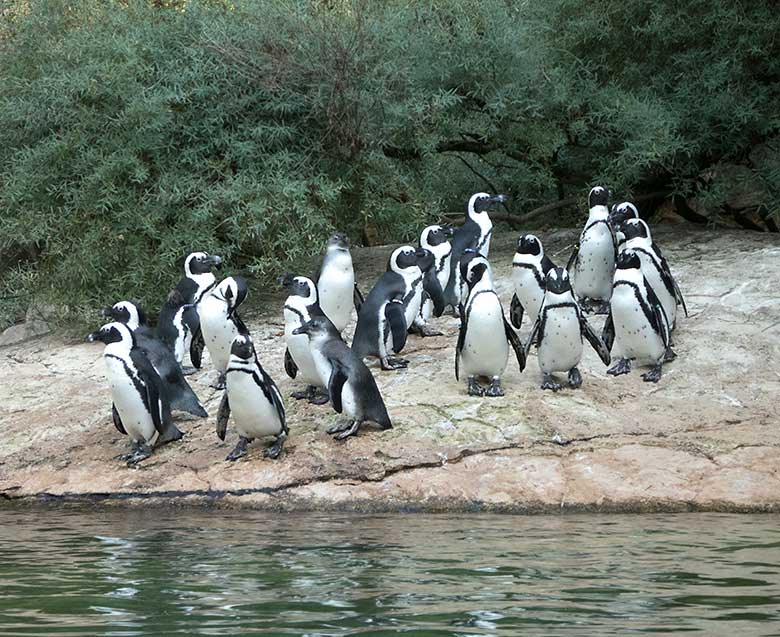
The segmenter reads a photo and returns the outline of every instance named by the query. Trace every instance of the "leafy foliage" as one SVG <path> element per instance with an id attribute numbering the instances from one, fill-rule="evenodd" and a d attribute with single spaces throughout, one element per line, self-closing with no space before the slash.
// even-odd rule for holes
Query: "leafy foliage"
<path id="1" fill-rule="evenodd" d="M 0 321 L 13 320 L 22 306 L 18 294 L 33 294 L 46 302 L 69 303 L 72 311 L 132 296 L 155 308 L 178 276 L 184 256 L 193 249 L 207 249 L 267 281 L 281 269 L 300 267 L 335 226 L 364 242 L 413 239 L 422 224 L 446 210 L 457 210 L 475 188 L 510 192 L 516 215 L 553 200 L 582 195 L 596 179 L 632 195 L 660 188 L 703 195 L 710 205 L 723 205 L 730 194 L 722 181 L 700 179 L 706 169 L 724 162 L 745 165 L 760 186 L 764 205 L 775 211 L 779 185 L 777 152 L 750 153 L 759 145 L 778 151 L 780 64 L 776 11 L 771 2 L 603 0 L 587 3 L 571 0 L 408 3 L 400 0 L 114 0 L 16 0 L 0 14 Z"/>

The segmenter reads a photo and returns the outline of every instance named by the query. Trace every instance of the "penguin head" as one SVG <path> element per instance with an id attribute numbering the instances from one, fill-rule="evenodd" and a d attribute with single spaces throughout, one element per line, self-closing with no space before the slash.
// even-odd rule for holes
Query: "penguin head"
<path id="1" fill-rule="evenodd" d="M 317 302 L 317 290 L 316 286 L 312 280 L 306 277 L 296 276 L 291 273 L 287 273 L 279 278 L 279 282 L 287 291 L 289 296 L 296 296 L 301 297 L 311 302 Z"/>
<path id="2" fill-rule="evenodd" d="M 605 188 L 601 186 L 596 186 L 590 190 L 588 197 L 588 205 L 590 209 L 596 206 L 607 206 L 609 197 L 609 191 Z"/>
<path id="3" fill-rule="evenodd" d="M 232 340 L 230 351 L 231 355 L 243 360 L 251 360 L 255 354 L 254 346 L 251 337 L 247 334 L 239 334 Z"/>
<path id="4" fill-rule="evenodd" d="M 633 218 L 638 218 L 639 214 L 637 208 L 631 203 L 626 201 L 612 206 L 609 215 L 609 223 L 615 228 L 619 228 L 626 220 Z"/>
<path id="5" fill-rule="evenodd" d="M 545 285 L 546 290 L 554 294 L 564 294 L 572 290 L 568 272 L 564 267 L 554 267 L 549 270 L 546 276 Z"/>
<path id="6" fill-rule="evenodd" d="M 461 260 L 461 272 L 463 279 L 467 284 L 470 290 L 472 288 L 486 276 L 490 276 L 490 266 L 488 260 L 481 254 L 474 252 L 465 262 Z"/>
<path id="7" fill-rule="evenodd" d="M 132 330 L 136 329 L 140 326 L 146 326 L 148 322 L 146 314 L 136 303 L 129 301 L 122 301 L 101 310 L 101 315 L 126 325 Z"/>
<path id="8" fill-rule="evenodd" d="M 304 334 L 308 336 L 310 340 L 331 335 L 340 338 L 336 329 L 328 318 L 324 315 L 314 315 L 306 322 L 297 328 L 293 330 L 292 334 L 297 335 Z"/>
<path id="9" fill-rule="evenodd" d="M 498 204 L 506 202 L 507 196 L 503 194 L 493 195 L 484 192 L 480 192 L 472 195 L 469 200 L 467 207 L 467 217 L 469 217 L 487 212 Z"/>
<path id="10" fill-rule="evenodd" d="M 417 264 L 422 272 L 427 272 L 434 266 L 435 262 L 435 256 L 431 251 L 424 248 L 419 248 L 416 250 L 417 258 Z"/>
<path id="11" fill-rule="evenodd" d="M 215 268 L 220 266 L 222 262 L 222 258 L 216 255 L 210 255 L 205 252 L 195 252 L 188 255 L 185 261 L 185 272 L 188 277 L 201 274 L 209 273 Z"/>
<path id="12" fill-rule="evenodd" d="M 98 330 L 87 335 L 86 340 L 89 342 L 99 341 L 107 345 L 125 341 L 130 345 L 134 345 L 134 339 L 131 331 L 125 324 L 118 322 L 113 322 L 104 325 Z"/>
<path id="13" fill-rule="evenodd" d="M 617 258 L 616 267 L 619 270 L 639 270 L 641 267 L 641 262 L 638 255 L 632 250 L 622 250 Z"/>
<path id="14" fill-rule="evenodd" d="M 212 294 L 226 303 L 228 308 L 228 314 L 232 314 L 236 309 L 245 299 L 248 293 L 248 287 L 246 281 L 241 277 L 228 277 L 222 280 L 212 293 Z"/>
<path id="15" fill-rule="evenodd" d="M 422 254 L 422 253 L 418 256 L 417 250 L 412 246 L 408 245 L 404 245 L 393 251 L 389 260 L 388 269 L 398 273 L 409 268 L 418 266 L 418 259 Z"/>
<path id="16" fill-rule="evenodd" d="M 643 238 L 649 240 L 651 239 L 649 227 L 645 221 L 637 218 L 629 218 L 620 226 L 620 230 L 627 241 L 636 238 Z"/>
<path id="17" fill-rule="evenodd" d="M 527 234 L 522 236 L 518 239 L 516 252 L 522 254 L 526 254 L 539 257 L 543 257 L 543 249 L 540 241 L 534 234 Z"/>
<path id="18" fill-rule="evenodd" d="M 327 250 L 339 250 L 348 251 L 350 246 L 348 237 L 345 233 L 339 232 L 334 232 L 330 237 L 327 244 Z"/>
<path id="19" fill-rule="evenodd" d="M 422 232 L 420 242 L 422 247 L 426 248 L 430 248 L 438 246 L 448 241 L 450 236 L 452 236 L 452 230 L 451 228 L 438 225 L 432 225 L 425 228 Z"/>

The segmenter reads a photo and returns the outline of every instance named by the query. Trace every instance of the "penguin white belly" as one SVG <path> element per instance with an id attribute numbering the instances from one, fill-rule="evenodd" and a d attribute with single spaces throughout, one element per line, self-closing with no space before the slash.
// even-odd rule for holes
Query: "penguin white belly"
<path id="1" fill-rule="evenodd" d="M 407 327 L 411 326 L 416 318 L 419 314 L 422 303 L 422 294 L 423 290 L 421 281 L 416 286 L 414 293 L 409 302 L 405 308 L 405 318 Z"/>
<path id="2" fill-rule="evenodd" d="M 227 368 L 230 356 L 230 349 L 233 339 L 238 335 L 238 331 L 233 321 L 227 319 L 223 312 L 214 312 L 208 311 L 208 306 L 201 308 L 200 322 L 205 344 L 215 368 L 220 372 L 224 372 Z"/>
<path id="3" fill-rule="evenodd" d="M 320 379 L 321 386 L 325 388 L 329 387 L 330 378 L 332 371 L 332 366 L 328 359 L 323 356 L 319 350 L 314 344 L 310 344 L 310 349 L 312 357 Z"/>
<path id="4" fill-rule="evenodd" d="M 583 351 L 583 347 L 580 324 L 574 307 L 561 307 L 547 310 L 544 334 L 538 349 L 538 360 L 540 368 L 543 373 L 566 372 L 579 364 Z"/>
<path id="5" fill-rule="evenodd" d="M 614 246 L 612 236 L 606 223 L 597 223 L 584 232 L 580 239 L 580 248 L 575 267 L 574 278 L 574 287 L 579 297 L 588 297 L 593 299 L 610 300 L 615 267 Z"/>
<path id="6" fill-rule="evenodd" d="M 191 336 L 189 328 L 184 324 L 183 315 L 185 308 L 181 307 L 175 314 L 173 318 L 173 324 L 177 332 L 177 336 L 174 345 L 174 354 L 177 362 L 182 364 L 185 354 L 189 349 L 191 341 Z"/>
<path id="7" fill-rule="evenodd" d="M 357 401 L 355 396 L 355 392 L 349 379 L 343 385 L 341 396 L 343 412 L 351 418 L 354 419 L 358 418 Z"/>
<path id="8" fill-rule="evenodd" d="M 663 358 L 665 350 L 661 336 L 655 331 L 645 315 L 635 296 L 634 289 L 627 285 L 617 285 L 614 290 L 611 302 L 612 317 L 615 333 L 615 348 L 612 353 L 614 357 L 636 360 L 639 364 L 655 364 Z"/>
<path id="9" fill-rule="evenodd" d="M 421 317 L 424 321 L 428 321 L 432 317 L 433 313 L 433 304 L 430 299 L 426 299 L 422 304 L 420 312 Z"/>
<path id="10" fill-rule="evenodd" d="M 326 315 L 333 323 L 339 332 L 343 331 L 348 323 L 354 306 L 354 290 L 355 280 L 351 257 L 346 254 L 331 256 L 323 270 L 317 283 L 320 307 Z"/>
<path id="11" fill-rule="evenodd" d="M 528 317 L 531 327 L 538 316 L 544 299 L 544 290 L 540 287 L 533 270 L 526 267 L 517 267 L 513 267 L 512 278 L 514 285 L 514 291 L 524 310 L 524 317 Z"/>
<path id="12" fill-rule="evenodd" d="M 676 314 L 677 306 L 675 297 L 669 293 L 662 279 L 658 269 L 652 257 L 644 252 L 637 252 L 641 263 L 641 270 L 660 302 L 664 310 L 670 329 L 673 329 L 676 319 Z"/>
<path id="13" fill-rule="evenodd" d="M 502 310 L 498 299 L 494 294 L 484 294 L 479 296 L 472 305 L 470 310 L 461 358 L 464 370 L 468 376 L 500 376 L 506 367 L 509 347 L 505 334 Z"/>
<path id="14" fill-rule="evenodd" d="M 282 429 L 281 422 L 274 406 L 266 397 L 261 387 L 256 384 L 251 374 L 240 372 L 232 372 L 227 375 L 226 385 L 231 412 L 236 429 L 241 436 L 252 438 L 259 438 L 271 435 L 277 435 Z"/>
<path id="15" fill-rule="evenodd" d="M 297 366 L 299 371 L 298 378 L 307 384 L 322 387 L 328 384 L 323 384 L 311 351 L 308 338 L 305 334 L 293 335 L 292 332 L 298 326 L 286 323 L 285 330 L 285 335 L 288 349 L 293 360 Z"/>
<path id="16" fill-rule="evenodd" d="M 155 438 L 157 433 L 151 416 L 132 380 L 128 375 L 122 362 L 112 357 L 106 357 L 106 363 L 113 402 L 119 414 L 126 432 L 132 441 L 151 443 Z"/>

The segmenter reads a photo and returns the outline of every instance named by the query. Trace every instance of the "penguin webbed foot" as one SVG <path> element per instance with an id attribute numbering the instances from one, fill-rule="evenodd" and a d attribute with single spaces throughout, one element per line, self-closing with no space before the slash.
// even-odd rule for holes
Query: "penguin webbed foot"
<path id="1" fill-rule="evenodd" d="M 677 356 L 676 352 L 673 350 L 671 344 L 667 349 L 664 356 L 663 362 L 666 363 L 671 362 L 675 360 Z"/>
<path id="2" fill-rule="evenodd" d="M 641 375 L 642 379 L 646 382 L 651 382 L 656 383 L 661 379 L 662 373 L 662 365 L 660 362 L 649 371 Z"/>
<path id="3" fill-rule="evenodd" d="M 485 390 L 484 395 L 490 397 L 500 397 L 505 395 L 504 391 L 502 390 L 499 378 L 493 378 L 490 387 Z"/>
<path id="4" fill-rule="evenodd" d="M 198 371 L 195 367 L 186 367 L 182 365 L 180 365 L 182 374 L 184 376 L 188 376 L 193 374 Z"/>
<path id="5" fill-rule="evenodd" d="M 382 370 L 395 370 L 404 368 L 408 367 L 409 361 L 405 359 L 397 357 L 390 357 L 380 358 L 380 365 Z"/>
<path id="6" fill-rule="evenodd" d="M 550 390 L 554 392 L 558 392 L 562 389 L 562 385 L 556 381 L 552 374 L 543 374 L 543 381 L 541 387 L 542 390 Z"/>
<path id="7" fill-rule="evenodd" d="M 442 336 L 443 334 L 441 331 L 435 330 L 429 327 L 425 322 L 421 324 L 414 324 L 409 328 L 409 332 L 415 334 L 419 335 L 421 337 L 427 337 Z"/>
<path id="8" fill-rule="evenodd" d="M 234 461 L 248 454 L 247 448 L 252 439 L 241 436 L 235 448 L 230 452 L 226 458 L 226 461 Z"/>
<path id="9" fill-rule="evenodd" d="M 613 376 L 616 376 L 629 373 L 631 370 L 631 363 L 629 359 L 620 359 L 617 363 L 608 369 L 606 373 Z"/>
<path id="10" fill-rule="evenodd" d="M 274 460 L 278 458 L 283 448 L 283 446 L 287 436 L 288 435 L 283 432 L 277 436 L 275 441 L 273 445 L 267 448 L 264 452 L 264 457 L 270 459 L 274 459 Z"/>
<path id="11" fill-rule="evenodd" d="M 334 435 L 334 439 L 339 440 L 343 440 L 358 433 L 361 423 L 357 420 L 348 420 L 350 421 L 343 422 L 333 426 L 327 430 L 328 434 Z"/>
<path id="12" fill-rule="evenodd" d="M 120 459 L 125 460 L 128 467 L 133 467 L 142 461 L 148 458 L 152 455 L 152 448 L 147 444 L 140 442 L 134 442 L 130 452 L 121 456 Z"/>
<path id="13" fill-rule="evenodd" d="M 309 403 L 315 405 L 323 405 L 330 401 L 330 397 L 328 391 L 325 389 L 319 388 L 314 386 L 310 386 L 311 394 L 309 398 Z"/>
<path id="14" fill-rule="evenodd" d="M 217 378 L 214 382 L 210 384 L 210 387 L 216 390 L 224 390 L 226 386 L 226 372 L 220 372 Z"/>
<path id="15" fill-rule="evenodd" d="M 569 385 L 572 389 L 576 389 L 581 387 L 582 383 L 582 376 L 576 366 L 569 371 L 568 376 L 568 381 Z"/>
<path id="16" fill-rule="evenodd" d="M 159 437 L 157 441 L 156 446 L 161 446 L 168 443 L 180 440 L 184 437 L 184 433 L 175 426 L 177 425 L 170 423 L 163 434 Z"/>
<path id="17" fill-rule="evenodd" d="M 475 377 L 472 376 L 468 378 L 468 395 L 472 396 L 476 396 L 483 397 L 485 394 L 485 389 L 477 381 Z"/>

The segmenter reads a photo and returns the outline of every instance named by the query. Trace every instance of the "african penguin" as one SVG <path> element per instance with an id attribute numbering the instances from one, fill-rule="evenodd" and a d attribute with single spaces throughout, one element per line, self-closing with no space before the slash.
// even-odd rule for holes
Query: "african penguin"
<path id="1" fill-rule="evenodd" d="M 495 195 L 482 192 L 472 195 L 468 201 L 466 213 L 466 222 L 456 230 L 450 242 L 452 247 L 450 263 L 450 273 L 444 295 L 446 305 L 456 308 L 464 302 L 465 298 L 458 298 L 458 294 L 461 289 L 460 276 L 461 276 L 460 259 L 466 249 L 471 248 L 485 257 L 489 256 L 490 241 L 492 233 L 492 222 L 489 216 L 488 211 L 497 204 L 505 202 L 507 198 L 504 194 Z"/>
<path id="2" fill-rule="evenodd" d="M 609 191 L 599 185 L 591 189 L 588 199 L 589 209 L 589 217 L 580 236 L 578 248 L 574 251 L 567 267 L 569 270 L 573 260 L 573 286 L 582 308 L 588 311 L 594 310 L 598 313 L 606 313 L 612 289 L 612 279 L 615 265 L 616 245 L 614 236 L 608 220 L 610 214 L 607 207 Z"/>
<path id="3" fill-rule="evenodd" d="M 363 423 L 369 421 L 376 423 L 384 430 L 392 427 L 384 402 L 372 374 L 358 355 L 345 344 L 333 324 L 324 316 L 313 316 L 310 320 L 294 330 L 295 335 L 305 334 L 309 337 L 312 354 L 323 377 L 328 376 L 328 389 L 332 406 L 337 413 L 346 413 L 350 420 L 345 423 L 329 428 L 326 433 L 335 434 L 335 438 L 340 440 L 357 434 Z"/>
<path id="4" fill-rule="evenodd" d="M 433 315 L 437 317 L 441 316 L 444 310 L 444 302 L 443 291 L 435 270 L 436 259 L 431 251 L 421 247 L 417 249 L 418 258 L 417 263 L 422 273 L 422 278 L 415 288 L 415 296 L 419 296 L 419 303 L 416 298 L 413 303 L 419 307 L 418 313 L 412 319 L 412 323 L 409 327 L 409 332 L 425 337 L 440 336 L 442 332 L 431 329 L 422 318 L 423 308 L 426 302 L 431 303 Z"/>
<path id="5" fill-rule="evenodd" d="M 247 454 L 247 447 L 254 439 L 269 436 L 275 436 L 275 443 L 264 451 L 264 456 L 273 459 L 278 457 L 289 432 L 286 422 L 284 405 L 279 391 L 276 385 L 260 364 L 250 334 L 237 334 L 231 343 L 229 360 L 226 371 L 226 388 L 218 411 L 216 431 L 219 438 L 224 441 L 228 421 L 231 414 L 239 437 L 238 443 L 225 459 L 231 462 Z"/>
<path id="6" fill-rule="evenodd" d="M 405 345 L 407 330 L 419 312 L 422 296 L 422 273 L 417 261 L 424 256 L 424 252 L 411 246 L 405 245 L 394 250 L 388 262 L 387 271 L 382 275 L 369 293 L 360 310 L 352 345 L 354 351 L 358 357 L 378 356 L 383 370 L 395 369 L 406 367 L 409 363 L 404 359 L 390 357 L 394 353 L 399 353 Z"/>
<path id="7" fill-rule="evenodd" d="M 459 380 L 461 361 L 468 378 L 468 394 L 480 396 L 504 396 L 500 383 L 500 378 L 506 367 L 510 344 L 514 350 L 520 371 L 525 368 L 525 354 L 519 339 L 505 318 L 500 300 L 494 289 L 490 265 L 484 256 L 477 254 L 464 265 L 461 275 L 470 288 L 465 306 L 460 311 L 460 328 L 455 357 L 455 377 Z M 486 377 L 491 379 L 491 386 L 485 390 L 477 381 L 477 377 Z"/>
<path id="8" fill-rule="evenodd" d="M 156 370 L 162 381 L 165 388 L 165 392 L 170 398 L 170 406 L 172 410 L 183 411 L 199 417 L 204 417 L 208 415 L 198 398 L 184 377 L 182 371 L 173 354 L 162 342 L 154 336 L 154 332 L 148 327 L 146 314 L 138 305 L 129 301 L 121 301 L 108 308 L 104 308 L 100 313 L 104 316 L 110 318 L 114 321 L 125 324 L 134 334 L 138 347 L 142 350 Z"/>
<path id="9" fill-rule="evenodd" d="M 321 309 L 330 319 L 339 331 L 343 332 L 349 321 L 353 307 L 359 312 L 363 299 L 356 282 L 348 238 L 344 233 L 336 232 L 330 237 L 316 281 L 319 303 Z"/>
<path id="10" fill-rule="evenodd" d="M 424 325 L 434 314 L 434 304 L 432 297 L 436 294 L 441 294 L 443 299 L 443 292 L 447 285 L 450 274 L 450 262 L 452 249 L 449 239 L 453 233 L 451 228 L 439 225 L 433 225 L 425 228 L 421 233 L 420 246 L 430 252 L 433 256 L 433 267 L 424 272 L 423 286 L 427 297 L 423 301 L 418 319 L 414 320 L 418 324 Z"/>
<path id="11" fill-rule="evenodd" d="M 646 382 L 657 382 L 661 377 L 663 361 L 668 355 L 670 330 L 661 304 L 642 272 L 640 257 L 633 250 L 623 250 L 618 257 L 609 312 L 603 330 L 602 339 L 616 363 L 607 370 L 608 374 L 615 376 L 627 373 L 631 370 L 631 361 L 652 365 L 652 369 L 641 376 Z"/>
<path id="12" fill-rule="evenodd" d="M 519 330 L 521 326 L 523 315 L 527 314 L 532 327 L 538 315 L 544 298 L 545 288 L 545 278 L 547 274 L 555 265 L 545 254 L 541 241 L 534 234 L 525 234 L 518 239 L 517 246 L 512 265 L 512 279 L 514 286 L 514 292 L 510 307 L 510 320 L 513 326 Z"/>
<path id="13" fill-rule="evenodd" d="M 218 378 L 212 387 L 219 390 L 225 388 L 225 375 L 230 356 L 231 347 L 235 337 L 240 334 L 249 334 L 248 329 L 236 311 L 248 294 L 247 282 L 241 277 L 227 277 L 203 296 L 198 306 L 198 313 L 205 346 L 209 353 L 212 362 L 218 373 Z"/>
<path id="14" fill-rule="evenodd" d="M 113 403 L 112 412 L 115 427 L 122 433 L 129 436 L 133 444 L 131 452 L 121 457 L 130 467 L 149 457 L 152 452 L 151 444 L 162 444 L 176 438 L 166 439 L 166 435 L 178 433 L 177 439 L 182 435 L 171 422 L 170 407 L 161 379 L 146 356 L 137 345 L 132 331 L 123 323 L 113 322 L 102 326 L 99 330 L 88 335 L 87 340 L 91 342 L 98 341 L 105 343 L 104 356 Z"/>
<path id="15" fill-rule="evenodd" d="M 287 346 L 284 358 L 285 371 L 290 378 L 299 379 L 307 385 L 306 391 L 292 392 L 291 397 L 295 399 L 307 399 L 314 404 L 323 404 L 328 401 L 327 388 L 327 379 L 321 379 L 310 350 L 308 337 L 302 334 L 294 335 L 293 331 L 314 317 L 324 315 L 318 303 L 317 287 L 311 279 L 287 273 L 279 281 L 287 291 L 288 296 L 284 304 L 285 334 Z"/>
<path id="16" fill-rule="evenodd" d="M 647 223 L 641 219 L 631 218 L 626 221 L 620 226 L 621 232 L 625 238 L 624 247 L 634 251 L 640 258 L 643 273 L 662 305 L 671 331 L 675 328 L 677 313 L 677 305 L 681 305 L 687 317 L 687 308 L 683 296 L 666 260 L 663 256 L 658 246 L 653 241 Z"/>
<path id="17" fill-rule="evenodd" d="M 557 391 L 563 387 L 553 377 L 554 372 L 567 372 L 569 387 L 578 389 L 582 383 L 582 377 L 577 367 L 581 359 L 583 351 L 583 337 L 588 340 L 606 366 L 610 361 L 610 353 L 599 337 L 593 330 L 582 313 L 573 295 L 567 270 L 561 267 L 553 267 L 546 273 L 545 292 L 541 308 L 526 345 L 526 355 L 532 344 L 536 344 L 538 351 L 538 363 L 543 375 L 542 389 Z"/>
<path id="18" fill-rule="evenodd" d="M 628 220 L 634 218 L 639 218 L 639 213 L 636 207 L 630 202 L 626 201 L 613 205 L 609 214 L 609 222 L 614 234 L 616 242 L 616 247 L 617 251 L 621 250 L 625 242 L 625 237 L 620 227 Z"/>
<path id="19" fill-rule="evenodd" d="M 177 361 L 181 365 L 188 350 L 194 368 L 200 368 L 203 342 L 199 321 L 197 306 L 204 294 L 216 284 L 216 278 L 211 271 L 222 263 L 221 257 L 203 252 L 194 252 L 187 256 L 184 267 L 185 275 L 171 292 L 160 310 L 156 331 L 158 337 L 173 351 Z"/>

